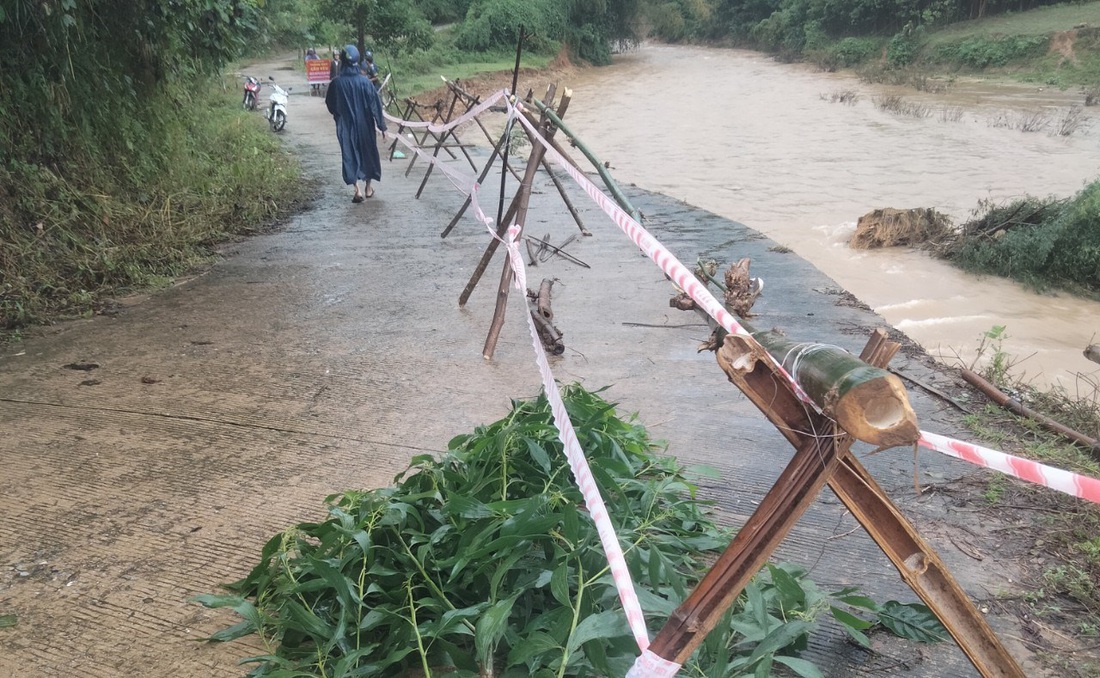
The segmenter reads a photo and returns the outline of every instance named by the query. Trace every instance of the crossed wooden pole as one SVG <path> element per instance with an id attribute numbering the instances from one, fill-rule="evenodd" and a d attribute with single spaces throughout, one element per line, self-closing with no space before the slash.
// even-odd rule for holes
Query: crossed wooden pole
<path id="1" fill-rule="evenodd" d="M 938 556 L 890 500 L 850 450 L 854 438 L 833 419 L 804 404 L 762 344 L 731 333 L 724 338 L 716 353 L 718 365 L 797 450 L 794 456 L 767 495 L 699 585 L 677 609 L 656 636 L 649 649 L 663 658 L 682 664 L 687 660 L 802 516 L 827 483 L 899 571 L 902 578 L 935 613 L 979 672 L 985 677 L 1024 678 L 1024 673 Z M 883 370 L 901 346 L 877 329 L 858 360 Z M 907 425 L 881 413 L 871 415 L 871 421 L 893 421 L 891 439 L 872 443 L 897 445 L 897 437 L 911 436 L 914 444 L 919 433 L 912 415 L 912 433 L 906 433 Z M 909 419 L 912 411 L 905 399 L 903 418 Z M 837 403 L 823 402 L 827 414 Z M 868 406 L 882 405 L 871 397 Z"/>

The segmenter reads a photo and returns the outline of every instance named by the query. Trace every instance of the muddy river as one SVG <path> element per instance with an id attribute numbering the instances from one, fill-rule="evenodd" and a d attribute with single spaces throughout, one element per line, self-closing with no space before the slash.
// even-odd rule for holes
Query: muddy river
<path id="1" fill-rule="evenodd" d="M 981 334 L 997 325 L 1007 326 L 1004 349 L 1018 357 L 1017 370 L 1045 384 L 1061 383 L 1072 395 L 1100 377 L 1100 368 L 1082 357 L 1083 347 L 1100 340 L 1100 304 L 1061 294 L 1035 294 L 1008 280 L 969 275 L 921 253 L 900 248 L 870 252 L 850 250 L 846 244 L 858 217 L 876 208 L 934 207 L 956 219 L 965 219 L 983 199 L 1001 200 L 1027 194 L 1069 196 L 1100 175 L 1100 121 L 1093 115 L 1091 126 L 1066 138 L 1046 132 L 1027 133 L 997 124 L 1017 119 L 1021 111 L 1042 111 L 1055 122 L 1081 95 L 1035 86 L 956 82 L 943 94 L 928 94 L 864 84 L 851 75 L 822 73 L 803 65 L 784 65 L 752 52 L 689 47 L 647 46 L 617 58 L 612 67 L 584 70 L 572 79 L 573 98 L 567 121 L 612 166 L 617 179 L 675 197 L 756 228 L 806 258 L 935 355 L 950 363 L 972 362 Z M 924 118 L 899 116 L 880 110 L 873 99 L 892 92 L 929 105 L 934 113 Z M 830 102 L 832 93 L 853 89 L 860 97 L 854 105 Z"/>

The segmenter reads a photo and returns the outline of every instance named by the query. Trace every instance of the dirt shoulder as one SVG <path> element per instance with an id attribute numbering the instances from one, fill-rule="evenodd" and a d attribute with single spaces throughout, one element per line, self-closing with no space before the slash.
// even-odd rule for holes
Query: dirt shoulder
<path id="1" fill-rule="evenodd" d="M 246 574 L 267 537 L 297 521 L 318 518 L 323 497 L 347 489 L 385 486 L 417 454 L 440 452 L 452 437 L 505 414 L 511 398 L 533 396 L 540 389 L 527 333 L 514 299 L 493 361 L 481 358 L 502 264 L 499 257 L 464 309 L 455 302 L 488 238 L 468 214 L 446 240 L 438 236 L 463 199 L 436 173 L 417 200 L 425 165 L 387 162 L 375 197 L 356 205 L 339 178 L 339 151 L 324 103 L 295 89 L 286 135 L 320 194 L 314 206 L 278 231 L 225 247 L 225 259 L 206 273 L 118 314 L 45 329 L 0 357 L 0 455 L 5 461 L 0 503 L 8 538 L 0 548 L 0 614 L 17 614 L 17 626 L 0 630 L 0 674 L 46 676 L 240 676 L 239 658 L 265 652 L 255 641 L 215 645 L 193 642 L 235 621 L 226 610 L 204 610 L 190 599 Z M 788 444 L 696 346 L 707 332 L 692 317 L 669 309 L 670 284 L 585 197 L 570 191 L 593 237 L 577 237 L 567 250 L 592 268 L 554 258 L 529 271 L 530 281 L 555 277 L 555 320 L 565 334 L 567 352 L 552 363 L 557 379 L 610 388 L 606 395 L 640 418 L 686 464 L 711 465 L 720 475 L 700 488 L 725 524 L 739 525 L 755 508 L 791 455 Z M 894 450 L 864 457 L 868 469 L 939 553 L 1030 675 L 1072 675 L 1041 662 L 1037 651 L 1081 662 L 1089 656 L 1069 618 L 1035 618 L 1028 603 L 1037 591 L 1045 513 L 1066 506 L 1051 504 L 1009 510 L 983 501 L 992 474 L 941 455 Z M 659 195 L 626 189 L 650 229 L 685 262 L 702 255 L 729 262 L 748 255 L 769 287 L 756 308 L 761 325 L 781 326 L 789 335 L 859 350 L 880 320 L 819 272 L 750 228 Z M 821 587 L 855 585 L 877 600 L 915 600 L 890 563 L 833 496 L 825 492 L 786 540 L 777 557 L 804 564 Z M 825 623 L 807 652 L 829 675 L 970 676 L 976 673 L 954 645 L 917 646 L 875 634 L 873 652 L 856 647 Z M 543 176 L 532 199 L 528 231 L 561 243 L 578 230 L 554 189 Z M 910 343 L 893 363 L 898 370 L 963 399 L 961 382 Z M 924 428 L 949 435 L 966 436 L 961 412 L 940 398 L 914 388 L 910 394 Z M 496 205 L 493 182 L 487 182 L 483 202 Z M 461 154 L 449 164 L 473 172 Z M 927 490 L 913 493 L 913 473 Z"/>

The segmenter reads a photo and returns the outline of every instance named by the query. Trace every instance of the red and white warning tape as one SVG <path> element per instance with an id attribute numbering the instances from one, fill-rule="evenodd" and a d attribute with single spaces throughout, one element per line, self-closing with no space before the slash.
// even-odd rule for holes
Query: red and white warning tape
<path id="1" fill-rule="evenodd" d="M 650 643 L 643 614 L 617 533 L 595 482 L 589 465 L 570 421 L 533 320 L 529 313 L 525 313 L 543 385 L 567 459 L 590 515 L 596 527 L 609 564 L 611 573 L 633 635 L 640 649 L 645 653 Z M 471 197 L 471 204 L 477 219 L 483 223 L 495 238 L 494 221 L 484 213 L 476 197 L 481 186 L 437 161 L 436 166 L 447 175 L 458 188 Z M 525 298 L 527 288 L 525 268 L 517 240 L 522 227 L 517 223 L 509 229 L 504 243 L 507 249 L 515 286 Z M 412 151 L 433 162 L 437 160 L 398 136 L 399 141 Z M 674 671 L 666 674 L 639 674 L 638 678 L 658 678 L 675 675 Z"/>
<path id="2" fill-rule="evenodd" d="M 919 445 L 974 464 L 1002 472 L 1008 475 L 1096 503 L 1100 503 L 1100 480 L 1067 471 L 977 445 L 956 440 L 937 434 L 922 431 Z"/>

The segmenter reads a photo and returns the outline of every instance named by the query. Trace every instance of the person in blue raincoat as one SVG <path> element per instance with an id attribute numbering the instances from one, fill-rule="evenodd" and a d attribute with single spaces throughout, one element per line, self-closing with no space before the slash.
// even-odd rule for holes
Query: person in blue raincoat
<path id="1" fill-rule="evenodd" d="M 358 203 L 374 195 L 371 181 L 381 181 L 381 167 L 375 128 L 381 130 L 385 140 L 386 125 L 377 91 L 369 79 L 360 73 L 358 49 L 353 45 L 347 45 L 340 53 L 340 72 L 330 85 L 326 95 L 326 106 L 335 119 L 337 136 L 341 150 L 343 179 L 347 185 L 354 185 L 353 202 Z M 366 182 L 361 191 L 359 181 Z"/>

